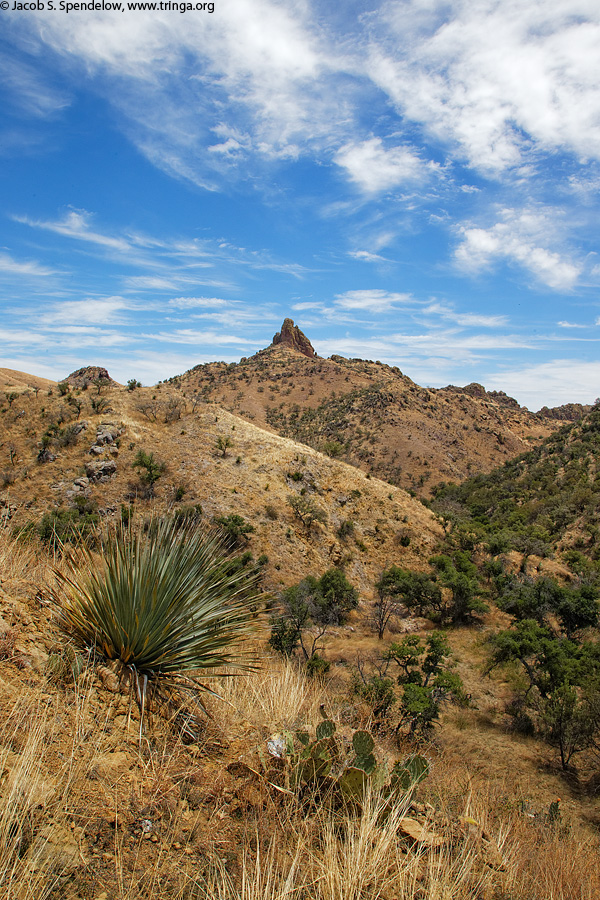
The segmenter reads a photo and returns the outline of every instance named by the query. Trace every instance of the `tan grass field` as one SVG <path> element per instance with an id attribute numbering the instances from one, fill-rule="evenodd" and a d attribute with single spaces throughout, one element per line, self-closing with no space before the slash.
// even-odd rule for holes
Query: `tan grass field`
<path id="1" fill-rule="evenodd" d="M 496 724 L 493 710 L 502 700 L 502 682 L 480 682 L 476 709 L 448 713 L 432 742 L 419 748 L 431 761 L 431 773 L 413 797 L 401 796 L 389 810 L 378 792 L 369 793 L 361 813 L 290 788 L 284 763 L 269 756 L 266 743 L 272 735 L 304 726 L 313 731 L 324 711 L 335 720 L 343 740 L 363 721 L 348 692 L 343 665 L 325 682 L 310 680 L 294 665 L 268 655 L 262 642 L 256 648 L 261 663 L 254 673 L 220 682 L 221 698 L 208 701 L 212 718 L 200 718 L 186 738 L 177 714 L 152 714 L 139 740 L 139 714 L 127 695 L 116 690 L 106 672 L 86 670 L 74 681 L 56 662 L 65 658 L 65 641 L 57 631 L 46 596 L 53 579 L 51 561 L 35 546 L 14 542 L 6 529 L 0 530 L 0 610 L 3 634 L 0 646 L 0 896 L 16 900 L 110 900 L 202 898 L 206 900 L 374 900 L 595 900 L 600 894 L 598 839 L 585 806 L 543 759 L 539 742 L 516 740 Z M 477 632 L 456 631 L 453 638 L 461 672 L 475 671 L 483 651 Z M 377 752 L 379 760 L 401 758 L 412 748 L 379 734 Z M 408 814 L 436 837 L 434 842 L 412 841 L 402 834 L 402 821 Z M 350 655 L 352 637 L 363 650 L 377 642 L 358 631 L 345 634 L 345 652 Z M 560 789 L 563 818 L 554 824 L 543 815 Z M 330 652 L 341 651 L 342 635 L 332 641 Z"/>

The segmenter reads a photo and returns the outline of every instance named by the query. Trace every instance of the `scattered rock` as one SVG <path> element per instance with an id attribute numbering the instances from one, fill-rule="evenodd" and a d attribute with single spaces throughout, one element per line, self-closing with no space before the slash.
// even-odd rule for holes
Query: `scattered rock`
<path id="1" fill-rule="evenodd" d="M 430 830 L 424 825 L 415 819 L 409 817 L 405 817 L 400 821 L 398 826 L 399 832 L 413 843 L 419 844 L 428 848 L 433 848 L 441 846 L 446 843 L 446 839 L 440 835 Z"/>
<path id="2" fill-rule="evenodd" d="M 107 460 L 88 463 L 85 468 L 86 472 L 86 475 L 90 482 L 97 483 L 104 483 L 117 472 L 117 464 L 112 460 Z"/>
<path id="3" fill-rule="evenodd" d="M 118 432 L 114 432 L 111 430 L 106 429 L 102 429 L 97 431 L 96 438 L 96 444 L 100 445 L 107 444 L 111 444 L 118 436 Z"/>

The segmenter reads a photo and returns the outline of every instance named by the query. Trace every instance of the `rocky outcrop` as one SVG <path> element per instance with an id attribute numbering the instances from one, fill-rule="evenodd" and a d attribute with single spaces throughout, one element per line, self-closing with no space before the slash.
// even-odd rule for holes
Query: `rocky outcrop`
<path id="1" fill-rule="evenodd" d="M 105 461 L 95 461 L 86 464 L 85 468 L 87 479 L 92 482 L 105 482 L 117 472 L 117 466 L 115 462 L 111 460 Z"/>
<path id="2" fill-rule="evenodd" d="M 503 391 L 488 391 L 479 383 L 474 382 L 462 387 L 452 385 L 439 389 L 443 391 L 448 391 L 465 394 L 474 398 L 492 400 L 499 405 L 516 409 L 521 409 L 520 405 L 517 400 L 509 396 Z"/>
<path id="3" fill-rule="evenodd" d="M 65 381 L 74 386 L 80 388 L 98 382 L 105 382 L 107 386 L 115 383 L 109 374 L 106 368 L 95 366 L 88 366 L 79 369 L 70 374 Z"/>
<path id="4" fill-rule="evenodd" d="M 286 318 L 283 323 L 281 331 L 275 334 L 272 342 L 272 346 L 283 346 L 297 351 L 309 358 L 315 358 L 317 355 L 309 340 L 299 328 L 294 323 L 292 319 Z"/>
<path id="5" fill-rule="evenodd" d="M 577 403 L 569 403 L 553 408 L 543 407 L 538 411 L 536 415 L 542 418 L 574 422 L 580 419 L 593 408 L 589 405 L 584 405 Z"/>

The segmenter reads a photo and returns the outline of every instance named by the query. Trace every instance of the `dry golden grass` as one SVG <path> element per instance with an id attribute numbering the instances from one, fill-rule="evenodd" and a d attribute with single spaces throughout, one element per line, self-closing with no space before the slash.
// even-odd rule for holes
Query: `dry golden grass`
<path id="1" fill-rule="evenodd" d="M 77 682 L 49 680 L 41 666 L 31 666 L 26 647 L 20 659 L 0 659 L 0 713 L 4 722 L 0 735 L 0 897 L 9 900 L 94 900 L 105 891 L 109 900 L 314 900 L 596 900 L 600 895 L 600 872 L 597 835 L 580 826 L 575 797 L 555 772 L 539 769 L 539 744 L 514 739 L 478 710 L 467 710 L 459 720 L 452 713 L 426 753 L 432 762 L 431 776 L 420 786 L 415 808 L 404 797 L 383 816 L 382 797 L 370 793 L 362 813 L 287 793 L 278 764 L 270 760 L 265 743 L 272 734 L 306 725 L 313 732 L 325 709 L 345 735 L 349 732 L 347 714 L 351 701 L 337 678 L 325 683 L 307 679 L 298 665 L 266 655 L 258 671 L 218 683 L 223 700 L 211 700 L 212 719 L 199 723 L 196 739 L 184 741 L 175 721 L 154 713 L 140 746 L 135 706 L 130 714 L 129 698 L 106 690 L 92 672 L 85 672 Z M 51 577 L 50 561 L 30 546 L 14 542 L 0 529 L 1 615 L 29 622 L 29 646 L 48 646 L 61 640 L 35 594 Z M 440 847 L 412 844 L 400 836 L 399 821 L 409 812 L 441 839 Z M 461 631 L 454 642 L 464 659 L 481 655 L 476 633 Z M 562 786 L 564 822 L 551 823 L 543 814 Z M 521 811 L 519 800 L 533 797 L 537 818 Z M 405 754 L 391 742 L 377 750 L 382 757 Z M 357 645 L 375 644 L 358 633 Z M 481 693 L 497 689 L 493 681 Z"/>

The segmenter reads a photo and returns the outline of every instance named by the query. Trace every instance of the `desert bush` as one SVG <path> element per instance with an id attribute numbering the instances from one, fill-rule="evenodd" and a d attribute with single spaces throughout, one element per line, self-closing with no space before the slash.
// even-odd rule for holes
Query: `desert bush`
<path id="1" fill-rule="evenodd" d="M 307 664 L 319 652 L 319 642 L 331 625 L 343 624 L 346 620 L 348 612 L 358 605 L 358 593 L 340 569 L 334 568 L 328 570 L 318 579 L 313 576 L 309 576 L 284 591 L 281 596 L 281 613 L 272 618 L 270 644 L 276 651 L 288 656 L 292 655 L 299 645 Z M 316 628 L 308 641 L 307 632 L 312 625 Z"/>
<path id="2" fill-rule="evenodd" d="M 287 499 L 288 504 L 293 510 L 294 514 L 309 530 L 315 522 L 319 522 L 323 524 L 327 523 L 327 513 L 321 508 L 309 497 L 292 494 Z"/>
<path id="3" fill-rule="evenodd" d="M 93 545 L 96 539 L 99 517 L 96 511 L 96 504 L 80 497 L 80 504 L 74 508 L 59 507 L 44 514 L 39 522 L 29 524 L 24 530 L 27 535 L 34 534 L 54 553 L 62 553 L 66 545 L 78 545 L 85 541 Z"/>
<path id="4" fill-rule="evenodd" d="M 233 549 L 244 545 L 249 540 L 247 536 L 255 531 L 254 526 L 245 520 L 241 515 L 234 514 L 214 518 L 215 523 L 222 531 L 228 546 Z"/>
<path id="5" fill-rule="evenodd" d="M 139 450 L 132 465 L 140 471 L 140 479 L 147 487 L 149 497 L 154 496 L 154 486 L 159 479 L 163 474 L 166 468 L 165 464 L 156 460 L 153 453 L 147 453 L 143 450 Z"/>

